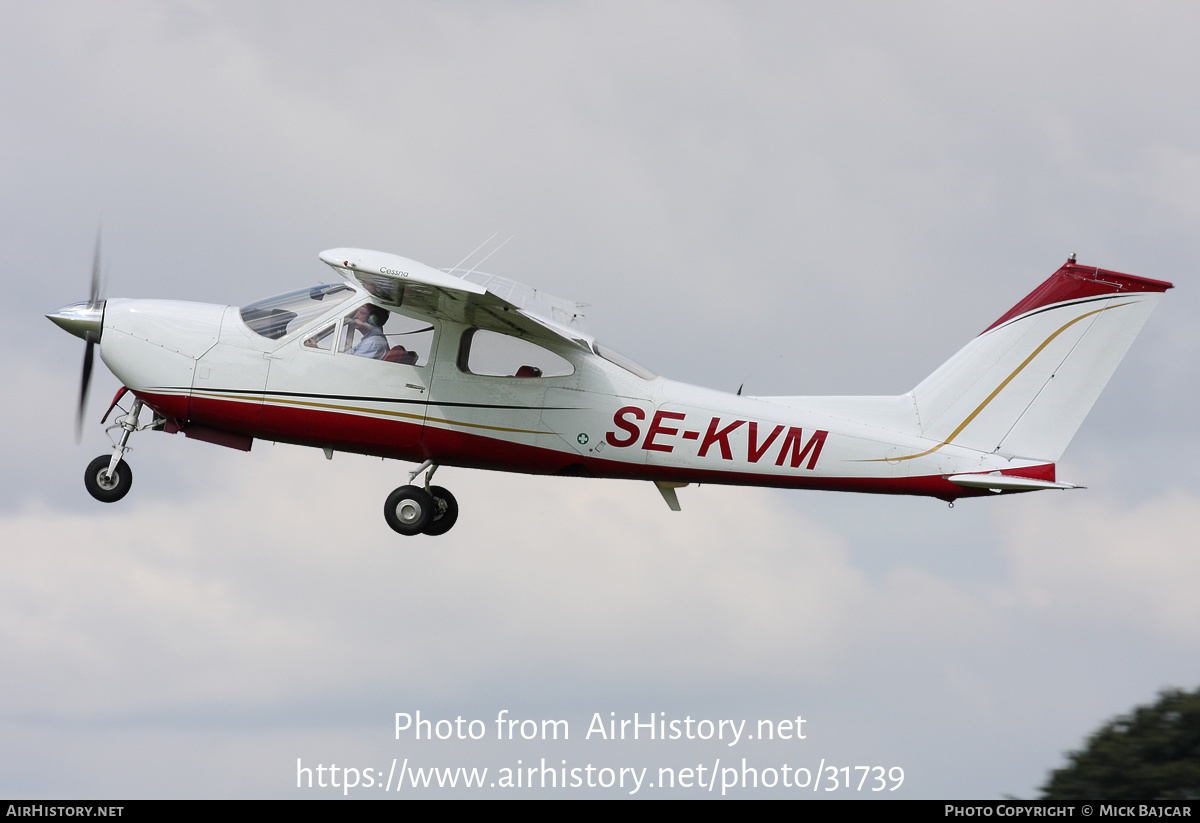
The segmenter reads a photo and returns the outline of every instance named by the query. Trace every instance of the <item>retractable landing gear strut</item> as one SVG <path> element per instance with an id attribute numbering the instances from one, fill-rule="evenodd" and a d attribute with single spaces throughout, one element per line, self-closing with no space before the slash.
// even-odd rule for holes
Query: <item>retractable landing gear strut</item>
<path id="1" fill-rule="evenodd" d="M 409 484 L 395 489 L 385 501 L 384 516 L 389 526 L 395 531 L 403 535 L 424 534 L 434 536 L 446 533 L 456 522 L 458 515 L 458 504 L 453 495 L 443 487 L 430 485 L 431 478 L 439 466 L 431 460 L 427 460 L 410 474 Z M 424 488 L 411 484 L 420 473 L 428 469 L 424 482 Z"/>

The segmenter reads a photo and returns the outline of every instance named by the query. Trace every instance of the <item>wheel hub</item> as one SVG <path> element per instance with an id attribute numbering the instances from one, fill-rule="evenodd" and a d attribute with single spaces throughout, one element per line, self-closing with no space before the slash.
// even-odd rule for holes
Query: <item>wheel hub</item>
<path id="1" fill-rule="evenodd" d="M 400 503 L 396 509 L 397 518 L 403 523 L 407 525 L 417 522 L 421 516 L 422 512 L 421 506 L 415 501 L 411 500 L 405 500 Z"/>

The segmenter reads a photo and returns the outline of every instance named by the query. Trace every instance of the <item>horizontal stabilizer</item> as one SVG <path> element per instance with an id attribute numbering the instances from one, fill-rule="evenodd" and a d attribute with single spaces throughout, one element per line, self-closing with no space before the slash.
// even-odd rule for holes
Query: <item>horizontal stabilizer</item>
<path id="1" fill-rule="evenodd" d="M 960 474 L 947 477 L 949 481 L 965 487 L 993 489 L 999 491 L 1028 491 L 1050 489 L 1072 489 L 1085 487 L 1072 484 L 1010 475 L 1005 475 L 997 472 L 982 474 Z"/>

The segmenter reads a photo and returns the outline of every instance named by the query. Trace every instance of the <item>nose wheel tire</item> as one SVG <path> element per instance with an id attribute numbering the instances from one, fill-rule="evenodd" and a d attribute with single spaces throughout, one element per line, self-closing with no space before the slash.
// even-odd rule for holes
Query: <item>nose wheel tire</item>
<path id="1" fill-rule="evenodd" d="M 384 516 L 389 526 L 398 533 L 404 535 L 414 535 L 422 533 L 433 518 L 435 507 L 434 499 L 420 487 L 410 485 L 398 488 L 389 495 L 384 507 Z"/>
<path id="2" fill-rule="evenodd" d="M 458 515 L 458 504 L 453 495 L 445 488 L 438 486 L 431 486 L 430 491 L 432 495 L 434 506 L 431 519 L 424 528 L 423 533 L 433 536 L 441 535 L 449 531 L 457 521 Z"/>
<path id="3" fill-rule="evenodd" d="M 86 489 L 95 499 L 107 503 L 119 501 L 128 493 L 132 482 L 132 471 L 124 460 L 119 461 L 114 472 L 110 475 L 109 470 L 110 456 L 99 456 L 89 464 L 84 476 Z"/>

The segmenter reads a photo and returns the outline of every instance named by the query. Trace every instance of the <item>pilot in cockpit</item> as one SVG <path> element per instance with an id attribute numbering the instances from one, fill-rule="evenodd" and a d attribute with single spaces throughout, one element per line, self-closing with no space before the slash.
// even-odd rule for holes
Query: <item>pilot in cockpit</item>
<path id="1" fill-rule="evenodd" d="M 389 350 L 389 345 L 382 328 L 389 318 L 389 311 L 369 303 L 360 306 L 346 321 L 347 326 L 359 331 L 363 336 L 359 343 L 348 350 L 349 354 L 377 359 L 383 359 Z"/>

